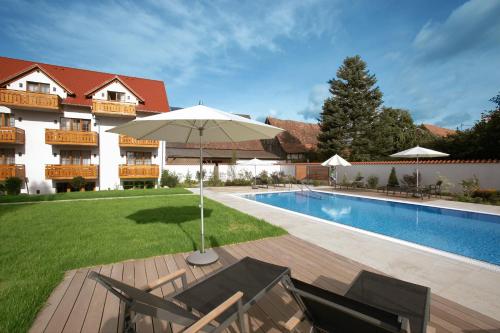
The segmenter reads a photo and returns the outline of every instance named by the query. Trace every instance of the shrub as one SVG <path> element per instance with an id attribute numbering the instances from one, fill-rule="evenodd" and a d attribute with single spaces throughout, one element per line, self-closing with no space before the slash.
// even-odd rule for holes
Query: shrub
<path id="1" fill-rule="evenodd" d="M 177 175 L 173 172 L 171 172 L 168 170 L 164 170 L 162 173 L 160 181 L 160 184 L 162 187 L 167 186 L 170 188 L 174 188 L 175 187 L 179 184 L 179 179 Z"/>
<path id="2" fill-rule="evenodd" d="M 388 180 L 387 184 L 390 186 L 399 186 L 399 182 L 397 177 L 395 168 L 393 167 L 392 167 Z"/>
<path id="3" fill-rule="evenodd" d="M 474 174 L 472 178 L 462 180 L 461 184 L 463 191 L 464 196 L 469 197 L 471 197 L 474 192 L 480 188 L 480 186 L 478 178 L 477 178 Z"/>
<path id="4" fill-rule="evenodd" d="M 414 171 L 411 175 L 409 174 L 403 176 L 403 181 L 406 185 L 411 186 L 416 186 L 417 184 L 417 173 L 415 172 Z M 422 182 L 421 175 L 419 172 L 418 176 L 419 184 L 423 183 Z"/>
<path id="5" fill-rule="evenodd" d="M 75 191 L 78 191 L 84 188 L 85 188 L 86 182 L 86 180 L 81 176 L 77 176 L 72 179 L 70 184 L 71 188 Z"/>
<path id="6" fill-rule="evenodd" d="M 224 184 L 220 179 L 218 173 L 215 172 L 209 177 L 208 182 L 208 186 L 212 186 L 215 187 L 219 186 L 223 186 Z"/>
<path id="7" fill-rule="evenodd" d="M 203 169 L 202 172 L 202 177 L 204 181 L 206 178 L 206 170 Z M 200 173 L 198 170 L 196 173 L 196 179 L 199 183 L 200 179 Z"/>
<path id="8" fill-rule="evenodd" d="M 191 172 L 188 170 L 185 176 L 184 183 L 184 184 L 186 187 L 190 187 L 190 186 L 194 185 L 195 181 L 192 178 Z"/>
<path id="9" fill-rule="evenodd" d="M 368 177 L 367 180 L 368 187 L 371 189 L 375 189 L 377 186 L 379 182 L 379 178 L 377 177 L 378 176 L 372 175 Z"/>
<path id="10" fill-rule="evenodd" d="M 22 179 L 17 177 L 10 177 L 5 180 L 5 184 L 4 186 L 6 191 L 8 195 L 16 195 L 20 194 L 21 187 L 22 183 Z"/>
<path id="11" fill-rule="evenodd" d="M 349 180 L 346 174 L 344 174 L 341 182 L 342 185 L 347 185 L 349 184 Z"/>
<path id="12" fill-rule="evenodd" d="M 497 190 L 493 189 L 478 189 L 473 192 L 472 195 L 473 198 L 481 198 L 485 200 L 490 201 L 498 194 Z"/>
<path id="13" fill-rule="evenodd" d="M 225 183 L 226 186 L 248 186 L 252 184 L 252 181 L 247 179 L 241 178 L 234 178 L 236 179 L 228 180 Z"/>
<path id="14" fill-rule="evenodd" d="M 321 182 L 318 180 L 313 180 L 312 183 L 312 185 L 316 187 L 321 185 Z"/>
<path id="15" fill-rule="evenodd" d="M 263 185 L 264 184 L 269 184 L 269 176 L 266 170 L 264 170 L 259 174 L 258 178 L 259 177 Z"/>
<path id="16" fill-rule="evenodd" d="M 360 172 L 359 172 L 356 174 L 355 181 L 360 181 L 364 178 Z"/>

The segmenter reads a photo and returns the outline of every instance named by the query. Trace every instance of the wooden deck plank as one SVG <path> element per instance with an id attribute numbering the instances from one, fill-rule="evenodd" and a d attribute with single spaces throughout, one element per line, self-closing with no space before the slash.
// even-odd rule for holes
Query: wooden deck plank
<path id="1" fill-rule="evenodd" d="M 100 327 L 100 332 L 105 333 L 116 333 L 118 328 L 118 323 L 120 307 L 120 300 L 116 296 L 109 292 L 108 292 L 106 297 L 104 309 Z M 123 263 L 119 263 L 112 266 L 111 277 L 116 280 L 121 281 L 123 277 Z"/>
<path id="2" fill-rule="evenodd" d="M 97 282 L 94 280 L 86 278 L 79 296 L 77 299 L 66 324 L 63 331 L 68 333 L 75 332 L 80 332 L 92 298 Z M 93 267 L 90 271 L 100 272 L 101 267 Z"/>
<path id="3" fill-rule="evenodd" d="M 152 282 L 157 280 L 159 277 L 154 259 L 155 258 L 149 258 L 145 260 L 146 275 L 148 284 Z M 155 333 L 166 333 L 168 329 L 168 324 L 166 321 L 160 320 L 156 318 L 153 318 L 153 328 Z M 163 293 L 160 287 L 150 292 L 159 297 L 164 297 Z"/>
<path id="4" fill-rule="evenodd" d="M 69 286 L 76 273 L 76 270 L 73 270 L 66 273 L 64 277 L 62 282 L 57 286 L 49 297 L 46 303 L 38 315 L 29 331 L 31 333 L 39 333 L 44 331 L 57 308 Z"/>
<path id="5" fill-rule="evenodd" d="M 99 331 L 100 326 L 106 299 L 107 291 L 104 287 L 97 283 L 89 306 L 89 308 L 85 317 L 81 332 L 84 333 L 94 333 Z M 107 276 L 111 275 L 112 268 L 111 264 L 101 267 L 100 274 Z"/>
<path id="6" fill-rule="evenodd" d="M 291 268 L 293 276 L 341 294 L 361 269 L 374 270 L 363 265 L 287 234 L 279 237 L 225 246 L 215 250 L 220 256 L 219 262 L 214 265 L 202 267 L 190 267 L 185 260 L 189 253 L 168 255 L 93 268 L 101 271 L 102 274 L 114 277 L 134 286 L 141 286 L 163 275 L 185 268 L 188 283 L 192 283 L 201 279 L 221 268 L 231 264 L 243 257 L 248 256 Z M 65 279 L 54 291 L 45 307 L 31 328 L 31 332 L 51 332 L 70 331 L 97 332 L 100 327 L 107 331 L 106 322 L 111 320 L 110 331 L 121 331 L 123 316 L 123 308 L 112 294 L 108 295 L 105 289 L 94 282 L 85 279 L 88 269 L 67 272 Z M 430 323 L 438 333 L 459 332 L 500 332 L 500 322 L 439 296 L 432 295 Z M 282 332 L 279 322 L 293 314 L 298 307 L 282 286 L 278 285 L 274 288 L 249 311 L 251 332 Z M 138 331 L 155 333 L 170 332 L 166 326 L 145 317 L 137 326 Z M 167 284 L 154 292 L 163 298 L 182 287 L 178 280 L 175 284 Z M 239 331 L 234 323 L 229 331 L 233 333 Z M 174 332 L 179 331 L 180 327 L 176 326 Z"/>
<path id="7" fill-rule="evenodd" d="M 70 314 L 73 308 L 87 276 L 89 269 L 81 269 L 76 272 L 74 277 L 64 297 L 58 306 L 44 332 L 62 332 Z"/>

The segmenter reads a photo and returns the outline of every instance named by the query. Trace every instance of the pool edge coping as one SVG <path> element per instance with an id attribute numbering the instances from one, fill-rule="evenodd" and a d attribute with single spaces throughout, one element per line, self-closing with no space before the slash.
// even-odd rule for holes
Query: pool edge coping
<path id="1" fill-rule="evenodd" d="M 238 198 L 272 208 L 297 215 L 303 217 L 311 219 L 316 222 L 332 225 L 351 231 L 374 237 L 395 243 L 431 253 L 462 262 L 495 272 L 500 272 L 500 265 L 497 265 L 476 259 L 445 251 L 403 240 L 350 226 L 341 223 L 320 218 L 297 212 L 265 203 L 243 197 L 244 195 L 255 194 L 283 193 L 292 192 L 298 192 L 302 190 L 291 190 L 289 191 L 279 191 L 238 193 L 239 194 L 230 193 L 226 195 Z M 387 201 L 391 201 L 401 203 L 407 203 L 416 205 L 420 205 L 422 204 L 412 203 L 406 201 L 394 200 L 385 200 L 377 197 L 376 200 Z M 346 194 L 346 196 L 367 198 L 368 199 L 373 199 L 372 197 L 357 195 Z M 456 210 L 475 213 L 483 213 L 475 211 L 456 209 L 452 209 Z M 438 206 L 421 205 L 437 208 L 449 209 L 446 207 Z M 314 190 L 314 191 L 330 194 L 338 194 L 330 192 Z M 496 214 L 490 214 L 488 215 L 500 216 Z"/>

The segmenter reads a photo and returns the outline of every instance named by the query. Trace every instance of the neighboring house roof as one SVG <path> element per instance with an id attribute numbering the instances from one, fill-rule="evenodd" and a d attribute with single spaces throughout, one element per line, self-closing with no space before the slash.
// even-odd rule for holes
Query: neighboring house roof
<path id="1" fill-rule="evenodd" d="M 266 117 L 266 123 L 273 126 L 279 127 L 286 130 L 276 136 L 283 150 L 287 153 L 303 153 L 312 150 L 316 150 L 318 142 L 317 137 L 320 131 L 320 128 L 318 124 L 302 122 L 290 120 L 283 120 L 271 117 Z"/>
<path id="2" fill-rule="evenodd" d="M 207 148 L 203 150 L 203 158 L 219 158 L 230 159 L 234 156 L 238 159 L 250 159 L 255 158 L 264 159 L 279 160 L 280 158 L 276 155 L 272 153 L 262 150 L 225 149 L 215 149 Z M 167 157 L 172 158 L 199 158 L 199 153 L 200 153 L 198 148 L 178 148 L 166 147 L 166 153 Z"/>
<path id="3" fill-rule="evenodd" d="M 432 134 L 436 136 L 443 137 L 447 137 L 445 136 L 451 135 L 456 133 L 456 130 L 449 129 L 447 128 L 443 128 L 435 125 L 429 124 L 423 124 L 424 127 Z"/>
<path id="4" fill-rule="evenodd" d="M 69 92 L 69 96 L 63 100 L 63 104 L 86 106 L 90 107 L 92 104 L 92 99 L 86 97 L 86 93 L 99 86 L 118 77 L 120 81 L 144 102 L 137 105 L 137 111 L 152 112 L 166 112 L 170 111 L 167 97 L 163 81 L 147 79 L 94 71 L 67 67 L 40 63 L 4 57 L 0 57 L 0 85 L 5 85 L 4 81 L 8 81 L 23 74 L 37 66 L 45 73 Z"/>

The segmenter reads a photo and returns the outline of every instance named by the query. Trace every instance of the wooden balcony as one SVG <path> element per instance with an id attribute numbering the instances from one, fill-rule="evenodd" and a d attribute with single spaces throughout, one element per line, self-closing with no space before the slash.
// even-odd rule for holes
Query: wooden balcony
<path id="1" fill-rule="evenodd" d="M 107 116 L 122 117 L 126 116 L 131 117 L 136 117 L 136 108 L 135 104 L 107 101 L 93 100 L 92 112 L 95 114 Z"/>
<path id="2" fill-rule="evenodd" d="M 26 143 L 25 142 L 25 131 L 22 129 L 14 127 L 0 127 L 0 143 L 22 144 Z"/>
<path id="3" fill-rule="evenodd" d="M 45 143 L 53 145 L 68 145 L 91 146 L 98 146 L 98 136 L 97 132 L 73 131 L 54 129 L 45 129 Z"/>
<path id="4" fill-rule="evenodd" d="M 8 106 L 13 108 L 36 109 L 59 111 L 60 110 L 60 96 L 53 94 L 37 93 L 33 92 L 21 91 L 5 89 L 0 89 L 0 105 Z"/>
<path id="5" fill-rule="evenodd" d="M 159 140 L 141 140 L 137 139 L 124 135 L 120 135 L 119 138 L 119 146 L 122 147 L 133 147 L 154 148 L 158 148 L 159 144 Z"/>
<path id="6" fill-rule="evenodd" d="M 0 181 L 3 181 L 8 178 L 13 177 L 17 177 L 23 179 L 25 178 L 25 166 L 20 164 L 9 164 L 7 165 L 0 165 Z"/>
<path id="7" fill-rule="evenodd" d="M 46 165 L 45 172 L 45 179 L 62 180 L 70 180 L 77 176 L 81 176 L 86 179 L 89 180 L 97 179 L 98 171 L 98 165 Z"/>
<path id="8" fill-rule="evenodd" d="M 119 177 L 122 179 L 150 179 L 154 178 L 157 179 L 159 176 L 159 165 L 119 165 Z"/>

